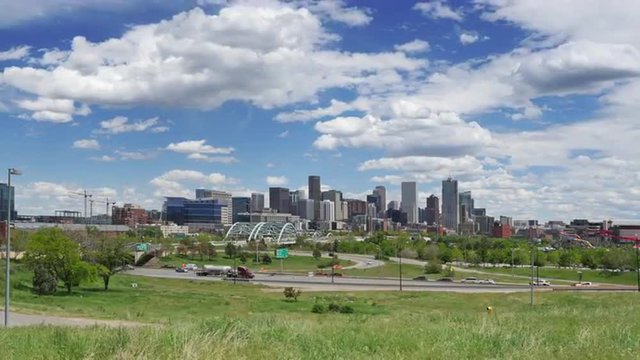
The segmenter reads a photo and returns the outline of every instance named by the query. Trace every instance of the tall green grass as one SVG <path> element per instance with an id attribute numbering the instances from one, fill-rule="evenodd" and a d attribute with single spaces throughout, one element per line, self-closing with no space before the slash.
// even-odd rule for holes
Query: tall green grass
<path id="1" fill-rule="evenodd" d="M 630 296 L 589 295 L 583 303 L 577 297 L 556 294 L 546 295 L 541 304 L 532 310 L 526 303 L 526 296 L 508 296 L 509 304 L 498 300 L 496 313 L 489 317 L 482 306 L 470 302 L 462 295 L 449 295 L 455 306 L 425 302 L 426 294 L 398 296 L 394 301 L 400 306 L 391 314 L 372 315 L 354 314 L 304 314 L 260 314 L 239 318 L 226 316 L 197 322 L 132 329 L 110 329 L 99 327 L 85 329 L 38 327 L 0 330 L 0 341 L 3 345 L 3 358 L 8 359 L 286 359 L 592 359 L 636 359 L 640 348 L 636 335 L 640 329 L 640 316 L 636 315 L 638 301 Z M 417 311 L 411 303 L 428 304 Z M 402 312 L 403 302 L 411 310 Z"/>

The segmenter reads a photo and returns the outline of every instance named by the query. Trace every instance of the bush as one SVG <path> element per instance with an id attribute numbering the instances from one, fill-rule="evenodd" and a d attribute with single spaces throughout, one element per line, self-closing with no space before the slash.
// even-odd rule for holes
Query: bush
<path id="1" fill-rule="evenodd" d="M 301 294 L 301 290 L 297 290 L 292 287 L 287 287 L 285 288 L 284 289 L 284 295 L 287 300 L 294 299 L 292 300 L 297 301 L 297 299 L 300 295 Z"/>
<path id="2" fill-rule="evenodd" d="M 32 283 L 33 285 L 33 290 L 36 294 L 43 295 L 49 295 L 55 293 L 57 289 L 58 282 L 53 272 L 45 267 L 41 265 L 35 267 L 34 271 L 34 275 Z"/>
<path id="3" fill-rule="evenodd" d="M 442 267 L 440 261 L 436 260 L 432 260 L 427 262 L 424 269 L 425 274 L 436 274 L 441 273 L 442 269 Z"/>
<path id="4" fill-rule="evenodd" d="M 315 304 L 314 304 L 311 310 L 312 313 L 317 313 L 319 314 L 326 313 L 328 310 L 326 306 L 322 304 L 318 303 L 317 303 Z"/>
<path id="5" fill-rule="evenodd" d="M 341 306 L 338 304 L 334 303 L 330 303 L 328 307 L 328 310 L 332 312 L 340 312 Z"/>
<path id="6" fill-rule="evenodd" d="M 340 307 L 339 312 L 342 313 L 350 314 L 354 312 L 354 310 L 351 306 L 347 305 L 344 305 Z"/>
<path id="7" fill-rule="evenodd" d="M 262 258 L 262 262 L 265 264 L 271 264 L 272 262 L 272 261 L 271 257 L 267 254 L 265 254 Z"/>

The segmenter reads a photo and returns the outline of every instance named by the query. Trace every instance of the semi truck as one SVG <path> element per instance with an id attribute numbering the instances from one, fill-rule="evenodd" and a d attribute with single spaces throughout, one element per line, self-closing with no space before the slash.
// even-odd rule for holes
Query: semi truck
<path id="1" fill-rule="evenodd" d="M 224 266 L 208 265 L 204 265 L 202 269 L 197 271 L 196 270 L 196 275 L 201 276 L 228 276 L 232 271 L 233 270 L 231 266 Z"/>
<path id="2" fill-rule="evenodd" d="M 243 266 L 238 266 L 236 270 L 235 271 L 231 271 L 227 276 L 233 278 L 251 279 L 255 277 L 255 276 L 247 267 Z"/>
<path id="3" fill-rule="evenodd" d="M 201 276 L 219 276 L 231 278 L 252 279 L 255 275 L 247 267 L 243 266 L 238 266 L 235 270 L 230 266 L 226 266 L 204 265 L 202 269 L 198 271 L 196 271 L 196 275 Z"/>

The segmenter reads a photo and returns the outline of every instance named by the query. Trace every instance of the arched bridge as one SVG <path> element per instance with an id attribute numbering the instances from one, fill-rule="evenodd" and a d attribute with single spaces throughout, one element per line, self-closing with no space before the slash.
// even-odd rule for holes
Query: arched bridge
<path id="1" fill-rule="evenodd" d="M 243 241 L 248 242 L 254 240 L 258 241 L 262 240 L 277 244 L 294 244 L 296 241 L 298 233 L 292 223 L 268 222 L 251 223 L 245 222 L 235 222 L 228 231 L 224 239 L 225 242 L 232 241 Z"/>

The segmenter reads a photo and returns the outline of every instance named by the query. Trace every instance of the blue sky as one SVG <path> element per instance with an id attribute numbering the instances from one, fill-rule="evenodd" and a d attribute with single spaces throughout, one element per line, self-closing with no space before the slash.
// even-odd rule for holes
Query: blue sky
<path id="1" fill-rule="evenodd" d="M 633 17 L 640 9 L 634 2 L 614 1 L 604 10 L 598 1 L 507 0 L 443 1 L 234 1 L 208 0 L 168 2 L 115 0 L 96 3 L 77 0 L 45 1 L 27 0 L 19 2 L 0 1 L 4 10 L 0 18 L 0 119 L 3 136 L 0 165 L 24 169 L 17 189 L 19 213 L 48 214 L 57 209 L 81 209 L 82 201 L 69 193 L 87 189 L 98 197 L 159 208 L 163 195 L 191 195 L 196 187 L 223 189 L 238 195 L 267 191 L 269 185 L 303 188 L 310 173 L 320 175 L 325 186 L 342 190 L 349 197 L 363 197 L 377 185 L 387 186 L 389 200 L 398 200 L 400 181 L 418 181 L 421 207 L 429 193 L 440 194 L 440 181 L 451 175 L 460 180 L 460 190 L 472 190 L 477 207 L 488 207 L 488 214 L 541 219 L 637 219 L 640 206 L 637 115 L 640 85 L 640 27 Z"/>

